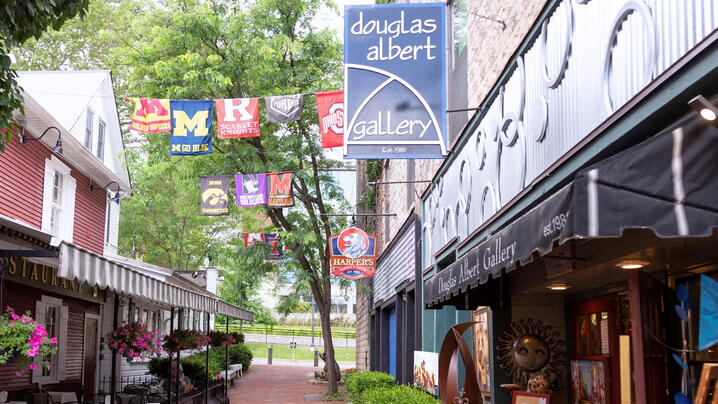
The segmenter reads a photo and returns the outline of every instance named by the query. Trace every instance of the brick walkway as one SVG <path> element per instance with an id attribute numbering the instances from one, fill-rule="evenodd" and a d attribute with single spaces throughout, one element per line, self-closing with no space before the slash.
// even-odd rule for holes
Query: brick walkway
<path id="1" fill-rule="evenodd" d="M 310 401 L 318 401 L 326 390 L 326 386 L 310 384 L 308 374 L 312 372 L 313 368 L 294 366 L 258 365 L 253 364 L 250 369 L 229 391 L 230 402 L 234 404 L 274 403 L 283 404 L 293 404 L 306 403 Z"/>

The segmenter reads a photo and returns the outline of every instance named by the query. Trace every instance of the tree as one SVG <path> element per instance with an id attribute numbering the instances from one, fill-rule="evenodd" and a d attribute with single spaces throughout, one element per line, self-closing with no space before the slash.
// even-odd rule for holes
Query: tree
<path id="1" fill-rule="evenodd" d="M 13 67 L 9 54 L 13 48 L 33 37 L 38 38 L 49 26 L 57 29 L 62 26 L 65 21 L 77 15 L 83 15 L 87 7 L 89 0 L 5 0 L 0 8 L 0 95 L 0 127 L 13 127 L 12 115 L 14 110 L 23 109 L 21 91 L 16 80 L 17 74 Z M 0 136 L 0 151 L 4 150 L 5 142 L 9 141 L 12 131 L 7 131 L 6 136 Z"/>
<path id="2" fill-rule="evenodd" d="M 134 67 L 128 81 L 128 88 L 132 93 L 148 97 L 170 98 L 208 99 L 305 93 L 341 88 L 341 48 L 333 33 L 326 31 L 315 32 L 311 20 L 322 4 L 321 0 L 258 0 L 254 3 L 238 6 L 235 2 L 216 0 L 210 3 L 190 0 L 181 2 L 169 2 L 166 9 L 160 9 L 134 21 L 140 28 L 151 30 L 150 42 L 122 49 L 126 63 Z M 294 192 L 299 206 L 291 210 L 262 208 L 262 217 L 269 218 L 274 228 L 279 229 L 284 243 L 290 247 L 288 266 L 292 266 L 306 277 L 320 314 L 329 372 L 329 392 L 336 392 L 334 354 L 330 324 L 331 284 L 326 240 L 341 223 L 324 215 L 332 212 L 328 199 L 341 199 L 341 193 L 324 170 L 339 164 L 325 158 L 319 145 L 316 122 L 316 111 L 312 102 L 306 102 L 302 120 L 281 125 L 262 122 L 262 137 L 243 140 L 216 140 L 216 152 L 210 155 L 187 158 L 209 172 L 244 173 L 290 171 L 295 173 Z M 169 161 L 179 159 L 169 157 L 165 139 L 150 137 L 150 150 L 159 151 L 154 158 Z"/>

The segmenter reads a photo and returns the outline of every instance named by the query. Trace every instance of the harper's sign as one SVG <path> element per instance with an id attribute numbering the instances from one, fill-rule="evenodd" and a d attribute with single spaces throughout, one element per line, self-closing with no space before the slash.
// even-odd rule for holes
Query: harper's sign
<path id="1" fill-rule="evenodd" d="M 330 261 L 330 267 L 333 275 L 351 280 L 357 280 L 366 277 L 372 277 L 375 273 L 376 266 L 377 244 L 376 236 L 369 234 L 358 228 L 354 227 L 350 227 L 338 234 L 332 235 L 329 239 Z"/>
<path id="2" fill-rule="evenodd" d="M 6 270 L 7 280 L 17 282 L 28 286 L 46 290 L 83 299 L 102 303 L 105 300 L 104 291 L 99 289 L 96 285 L 90 286 L 86 283 L 81 282 L 58 277 L 58 269 L 47 265 L 34 263 L 18 257 L 9 257 Z"/>
<path id="3" fill-rule="evenodd" d="M 362 159 L 371 158 L 443 158 L 447 153 L 446 130 L 445 10 L 445 3 L 393 4 L 345 6 L 345 103 L 348 123 L 344 141 L 344 154 L 346 158 Z"/>

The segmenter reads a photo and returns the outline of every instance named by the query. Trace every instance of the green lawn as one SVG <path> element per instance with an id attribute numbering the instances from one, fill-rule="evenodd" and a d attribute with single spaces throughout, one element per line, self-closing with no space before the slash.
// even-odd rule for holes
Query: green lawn
<path id="1" fill-rule="evenodd" d="M 312 328 L 311 326 L 282 326 L 278 325 L 273 327 L 260 324 L 244 324 L 241 328 L 241 332 L 246 333 L 254 333 L 263 334 L 268 330 L 269 334 L 278 335 L 292 335 L 291 330 L 304 331 L 304 335 L 308 335 Z M 332 333 L 350 333 L 349 338 L 355 338 L 356 332 L 355 327 L 332 327 Z M 239 332 L 241 327 L 237 324 L 231 324 L 229 328 L 231 332 Z M 225 331 L 225 325 L 218 323 L 214 326 L 216 330 Z M 321 335 L 321 325 L 315 325 L 315 332 L 317 336 Z M 339 335 L 339 337 L 345 337 L 345 335 Z"/>
<path id="2" fill-rule="evenodd" d="M 335 348 L 336 360 L 340 362 L 354 362 L 356 359 L 356 350 L 353 348 Z M 288 345 L 281 345 L 273 344 L 273 359 L 290 360 L 292 359 L 292 352 Z M 267 358 L 268 352 L 268 344 L 252 343 L 245 343 L 251 350 L 254 357 L 261 358 Z M 294 360 L 300 360 L 313 361 L 313 352 L 309 350 L 309 346 L 298 346 L 294 351 Z M 321 353 L 321 347 L 319 347 L 320 351 Z"/>

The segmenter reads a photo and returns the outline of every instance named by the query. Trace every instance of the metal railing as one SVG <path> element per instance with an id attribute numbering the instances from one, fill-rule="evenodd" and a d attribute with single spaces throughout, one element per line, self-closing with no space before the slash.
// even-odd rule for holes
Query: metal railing
<path id="1" fill-rule="evenodd" d="M 278 327 L 269 327 L 241 326 L 236 324 L 229 325 L 229 332 L 240 332 L 244 334 L 254 334 L 277 335 L 296 337 L 310 337 L 321 338 L 324 336 L 320 326 L 316 326 L 314 332 L 310 329 L 298 329 Z M 332 338 L 347 339 L 356 339 L 356 331 L 349 332 L 343 331 L 331 331 Z M 224 326 L 221 327 L 220 330 L 224 331 Z"/>

